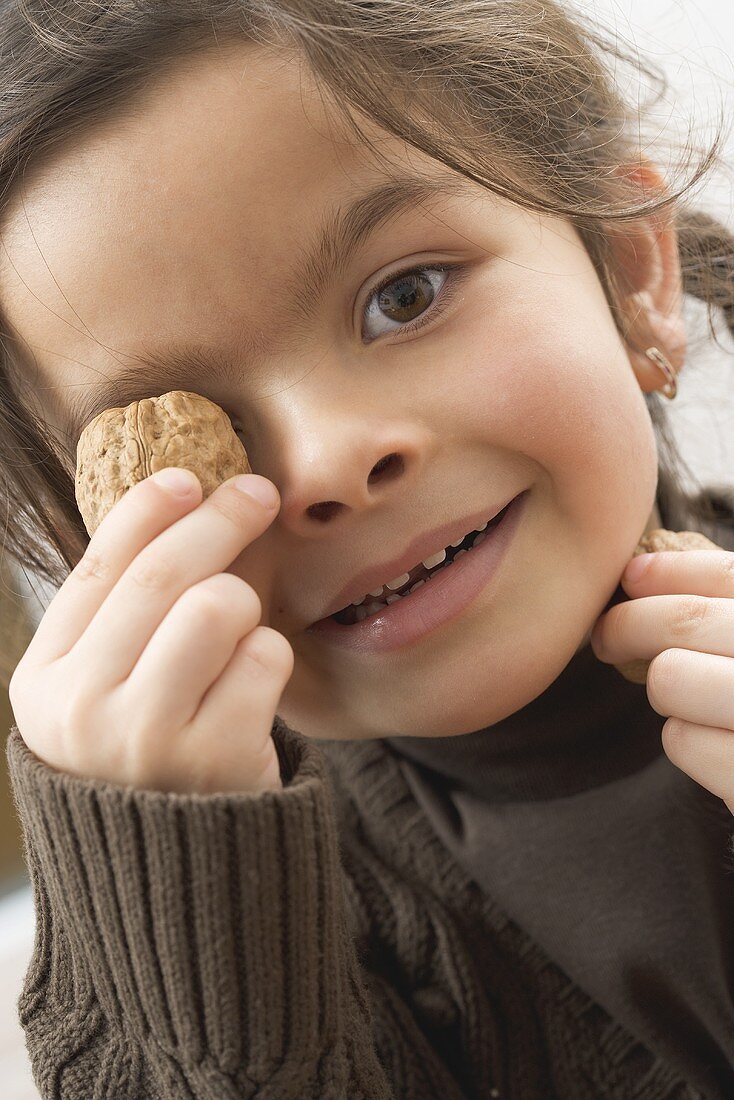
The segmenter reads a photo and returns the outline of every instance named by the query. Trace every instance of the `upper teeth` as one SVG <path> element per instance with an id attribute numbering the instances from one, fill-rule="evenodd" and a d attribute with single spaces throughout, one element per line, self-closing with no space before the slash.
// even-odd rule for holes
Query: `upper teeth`
<path id="1" fill-rule="evenodd" d="M 383 595 L 383 587 L 395 591 L 403 585 L 409 580 L 411 570 L 388 582 L 383 586 L 373 591 L 371 591 L 367 594 L 375 598 Z M 425 568 L 430 569 L 440 564 L 446 557 L 446 549 L 442 549 L 422 562 Z M 449 545 L 454 548 L 459 546 L 467 536 L 465 535 Z M 475 530 L 481 533 L 487 526 L 489 521 L 487 521 Z M 362 599 L 354 602 L 357 604 L 361 603 L 366 598 L 366 594 Z"/>

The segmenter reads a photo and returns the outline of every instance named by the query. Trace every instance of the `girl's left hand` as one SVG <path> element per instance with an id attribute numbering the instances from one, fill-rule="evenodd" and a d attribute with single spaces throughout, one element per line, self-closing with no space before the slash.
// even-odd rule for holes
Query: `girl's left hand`
<path id="1" fill-rule="evenodd" d="M 630 564 L 619 582 L 631 599 L 614 606 L 597 620 L 590 639 L 592 650 L 600 661 L 617 665 L 636 658 L 650 661 L 646 685 L 649 702 L 657 713 L 670 716 L 662 728 L 662 746 L 670 761 L 723 801 L 734 815 L 734 552 L 723 550 L 664 551 L 638 555 L 631 560 L 635 568 L 646 566 L 641 576 L 630 578 Z"/>

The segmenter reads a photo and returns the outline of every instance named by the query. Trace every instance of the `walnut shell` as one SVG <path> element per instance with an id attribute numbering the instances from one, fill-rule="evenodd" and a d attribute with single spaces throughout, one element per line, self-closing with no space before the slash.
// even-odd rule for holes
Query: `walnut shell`
<path id="1" fill-rule="evenodd" d="M 106 514 L 133 485 L 165 467 L 184 467 L 199 477 L 205 499 L 221 483 L 238 474 L 252 473 L 245 449 L 233 429 L 229 418 L 221 407 L 196 393 L 184 391 L 172 391 L 163 395 L 134 402 L 125 407 L 108 408 L 98 415 L 84 428 L 78 443 L 75 487 L 76 501 L 90 537 Z"/>
<path id="2" fill-rule="evenodd" d="M 642 536 L 633 553 L 633 557 L 646 553 L 675 550 L 680 551 L 706 549 L 721 549 L 701 533 L 692 531 L 673 532 L 659 527 Z M 650 660 L 635 659 L 624 664 L 613 666 L 629 681 L 642 684 L 646 683 Z"/>

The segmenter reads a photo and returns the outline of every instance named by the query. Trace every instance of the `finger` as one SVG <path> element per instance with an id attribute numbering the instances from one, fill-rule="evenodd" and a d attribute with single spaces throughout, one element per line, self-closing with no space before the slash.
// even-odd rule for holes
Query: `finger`
<path id="1" fill-rule="evenodd" d="M 732 813 L 734 805 L 734 732 L 727 728 L 714 728 L 682 720 L 676 716 L 669 719 L 662 728 L 662 742 L 665 753 L 672 763 L 713 794 L 723 799 Z"/>
<path id="2" fill-rule="evenodd" d="M 183 492 L 168 488 L 156 480 L 157 475 L 152 475 L 132 486 L 104 517 L 92 536 L 83 556 L 58 589 L 45 612 L 26 651 L 29 663 L 49 664 L 63 656 L 76 644 L 121 576 L 143 548 L 167 528 L 200 503 L 202 495 L 201 483 L 192 473 L 189 488 Z"/>
<path id="3" fill-rule="evenodd" d="M 199 710 L 183 735 L 188 763 L 188 776 L 193 777 L 198 791 L 257 790 L 259 781 L 264 783 L 272 777 L 274 749 L 271 734 L 273 720 L 285 686 L 294 668 L 293 650 L 285 637 L 270 627 L 259 626 L 240 641 L 228 666 L 203 699 Z"/>
<path id="4" fill-rule="evenodd" d="M 277 509 L 270 509 L 236 486 L 238 476 L 222 484 L 194 510 L 164 531 L 139 553 L 111 591 L 74 649 L 74 661 L 94 663 L 96 681 L 101 688 L 112 688 L 129 676 L 156 629 L 184 591 L 212 574 L 221 572 L 251 543 L 260 536 L 275 516 Z M 258 475 L 244 475 L 245 485 L 252 479 L 263 480 Z"/>
<path id="5" fill-rule="evenodd" d="M 661 551 L 636 556 L 631 562 L 645 563 L 645 569 L 641 576 L 631 581 L 624 573 L 620 582 L 626 591 L 638 597 L 643 591 L 646 595 L 663 594 L 696 594 L 702 596 L 725 598 L 734 598 L 734 552 L 722 550 L 692 550 L 684 552 L 674 551 Z"/>
<path id="6" fill-rule="evenodd" d="M 734 657 L 734 600 L 692 595 L 665 595 L 643 596 L 618 604 L 599 618 L 592 631 L 591 642 L 593 652 L 601 661 L 618 665 L 634 659 L 651 660 L 666 649 L 675 648 L 697 650 L 730 658 Z"/>
<path id="7" fill-rule="evenodd" d="M 646 688 L 650 704 L 657 713 L 677 717 L 685 721 L 711 726 L 730 728 L 734 725 L 734 661 L 730 658 L 703 652 L 675 648 L 666 650 L 653 659 L 648 670 Z"/>
<path id="8" fill-rule="evenodd" d="M 145 718 L 137 724 L 154 732 L 165 728 L 178 729 L 188 724 L 200 707 L 202 698 L 228 665 L 240 640 L 259 624 L 262 613 L 260 599 L 250 585 L 232 574 L 219 573 L 200 582 L 183 593 L 155 631 L 127 680 L 121 687 L 130 703 L 129 712 L 139 714 L 144 708 Z"/>

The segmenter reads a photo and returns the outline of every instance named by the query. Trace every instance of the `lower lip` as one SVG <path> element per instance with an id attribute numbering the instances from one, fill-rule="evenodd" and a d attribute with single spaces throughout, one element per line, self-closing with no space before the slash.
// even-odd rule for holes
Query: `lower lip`
<path id="1" fill-rule="evenodd" d="M 478 547 L 474 547 L 453 562 L 411 594 L 358 622 L 348 625 L 338 623 L 330 617 L 320 620 L 307 629 L 305 633 L 316 635 L 327 642 L 362 652 L 381 652 L 393 650 L 413 643 L 462 613 L 485 587 L 497 570 L 519 524 L 529 491 L 524 489 L 510 504 L 502 519 Z"/>

